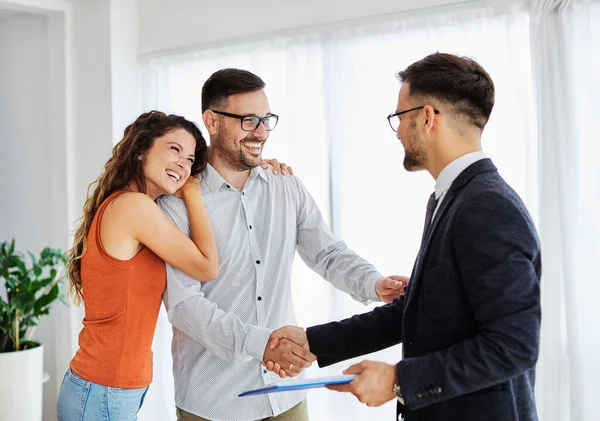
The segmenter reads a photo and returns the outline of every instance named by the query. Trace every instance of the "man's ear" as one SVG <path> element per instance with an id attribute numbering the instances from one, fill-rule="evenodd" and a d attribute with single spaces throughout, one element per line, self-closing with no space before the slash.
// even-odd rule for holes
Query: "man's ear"
<path id="1" fill-rule="evenodd" d="M 423 108 L 424 120 L 424 128 L 426 131 L 430 131 L 433 127 L 435 120 L 435 111 L 433 107 L 429 105 L 427 105 Z"/>
<path id="2" fill-rule="evenodd" d="M 218 128 L 219 120 L 216 114 L 210 110 L 206 110 L 202 115 L 202 118 L 205 126 L 210 135 L 214 135 L 218 132 Z"/>

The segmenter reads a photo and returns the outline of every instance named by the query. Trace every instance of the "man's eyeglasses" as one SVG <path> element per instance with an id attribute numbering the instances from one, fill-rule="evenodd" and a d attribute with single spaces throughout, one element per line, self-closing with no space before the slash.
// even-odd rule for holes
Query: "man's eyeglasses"
<path id="1" fill-rule="evenodd" d="M 417 107 L 391 114 L 387 116 L 388 121 L 391 128 L 395 133 L 397 133 L 400 122 L 400 116 L 403 114 L 413 111 L 422 109 L 426 106 L 421 106 Z M 434 109 L 434 114 L 439 114 L 438 110 Z"/>
<path id="2" fill-rule="evenodd" d="M 256 130 L 262 122 L 266 130 L 269 131 L 273 130 L 277 125 L 279 116 L 274 114 L 269 115 L 264 117 L 250 116 L 246 115 L 241 115 L 215 110 L 211 110 L 212 112 L 229 117 L 239 119 L 241 123 L 242 130 L 250 132 Z"/>

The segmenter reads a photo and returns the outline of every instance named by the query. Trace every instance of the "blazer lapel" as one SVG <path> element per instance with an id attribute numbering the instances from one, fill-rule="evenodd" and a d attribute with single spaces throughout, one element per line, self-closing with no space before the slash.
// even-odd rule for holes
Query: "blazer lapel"
<path id="1" fill-rule="evenodd" d="M 411 290 L 407 297 L 406 306 L 407 308 L 411 300 L 414 295 L 421 277 L 422 268 L 427 256 L 433 236 L 439 225 L 446 211 L 451 205 L 454 200 L 454 193 L 451 188 L 450 190 L 448 190 L 441 203 L 424 238 L 417 256 L 410 280 Z"/>
<path id="2" fill-rule="evenodd" d="M 424 263 L 427 257 L 432 239 L 447 210 L 452 204 L 456 196 L 456 192 L 465 186 L 476 176 L 482 173 L 492 171 L 498 171 L 489 158 L 485 158 L 472 164 L 461 173 L 452 184 L 443 199 L 423 240 L 410 278 L 409 289 L 407 293 L 405 309 L 408 307 L 416 292 L 422 273 Z"/>

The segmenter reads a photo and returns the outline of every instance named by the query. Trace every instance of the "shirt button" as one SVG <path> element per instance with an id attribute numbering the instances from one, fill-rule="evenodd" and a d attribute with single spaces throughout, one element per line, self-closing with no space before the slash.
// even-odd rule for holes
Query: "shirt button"
<path id="1" fill-rule="evenodd" d="M 261 295 L 260 297 L 259 295 L 257 298 L 258 301 L 261 301 L 262 299 Z"/>
<path id="2" fill-rule="evenodd" d="M 257 259 L 256 264 L 260 264 L 261 263 L 259 259 L 258 261 Z"/>
<path id="3" fill-rule="evenodd" d="M 245 192 L 242 192 L 242 195 L 245 195 Z"/>
<path id="4" fill-rule="evenodd" d="M 232 187 L 230 185 L 226 185 L 226 186 L 228 189 Z"/>
<path id="5" fill-rule="evenodd" d="M 263 369 L 263 373 L 265 373 L 266 375 L 267 371 L 266 369 L 265 369 Z"/>
<path id="6" fill-rule="evenodd" d="M 249 229 L 252 229 L 252 225 L 249 225 Z"/>

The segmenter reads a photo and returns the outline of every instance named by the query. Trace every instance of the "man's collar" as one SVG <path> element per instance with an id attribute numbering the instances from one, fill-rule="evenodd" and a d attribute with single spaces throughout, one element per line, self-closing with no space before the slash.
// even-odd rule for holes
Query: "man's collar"
<path id="1" fill-rule="evenodd" d="M 269 182 L 269 179 L 266 173 L 269 169 L 269 168 L 266 170 L 261 167 L 260 165 L 251 169 L 249 180 L 252 179 L 257 178 L 255 177 L 260 176 L 264 181 Z"/>
<path id="2" fill-rule="evenodd" d="M 435 195 L 436 199 L 439 199 L 443 192 L 448 190 L 456 178 L 468 167 L 475 162 L 486 158 L 484 151 L 477 151 L 475 152 L 469 153 L 462 156 L 453 161 L 444 168 L 440 173 L 436 181 L 435 188 Z"/>
<path id="3" fill-rule="evenodd" d="M 211 164 L 207 164 L 206 168 L 201 175 L 202 178 L 212 193 L 216 194 L 222 186 L 229 184 L 219 173 Z M 254 179 L 258 176 L 267 182 L 270 182 L 265 170 L 260 166 L 260 165 L 251 169 L 249 177 L 246 183 Z"/>
<path id="4" fill-rule="evenodd" d="M 223 186 L 226 182 L 218 172 L 211 164 L 207 164 L 206 168 L 201 175 L 202 179 L 204 180 L 210 191 L 214 194 L 216 194 L 221 186 Z"/>

